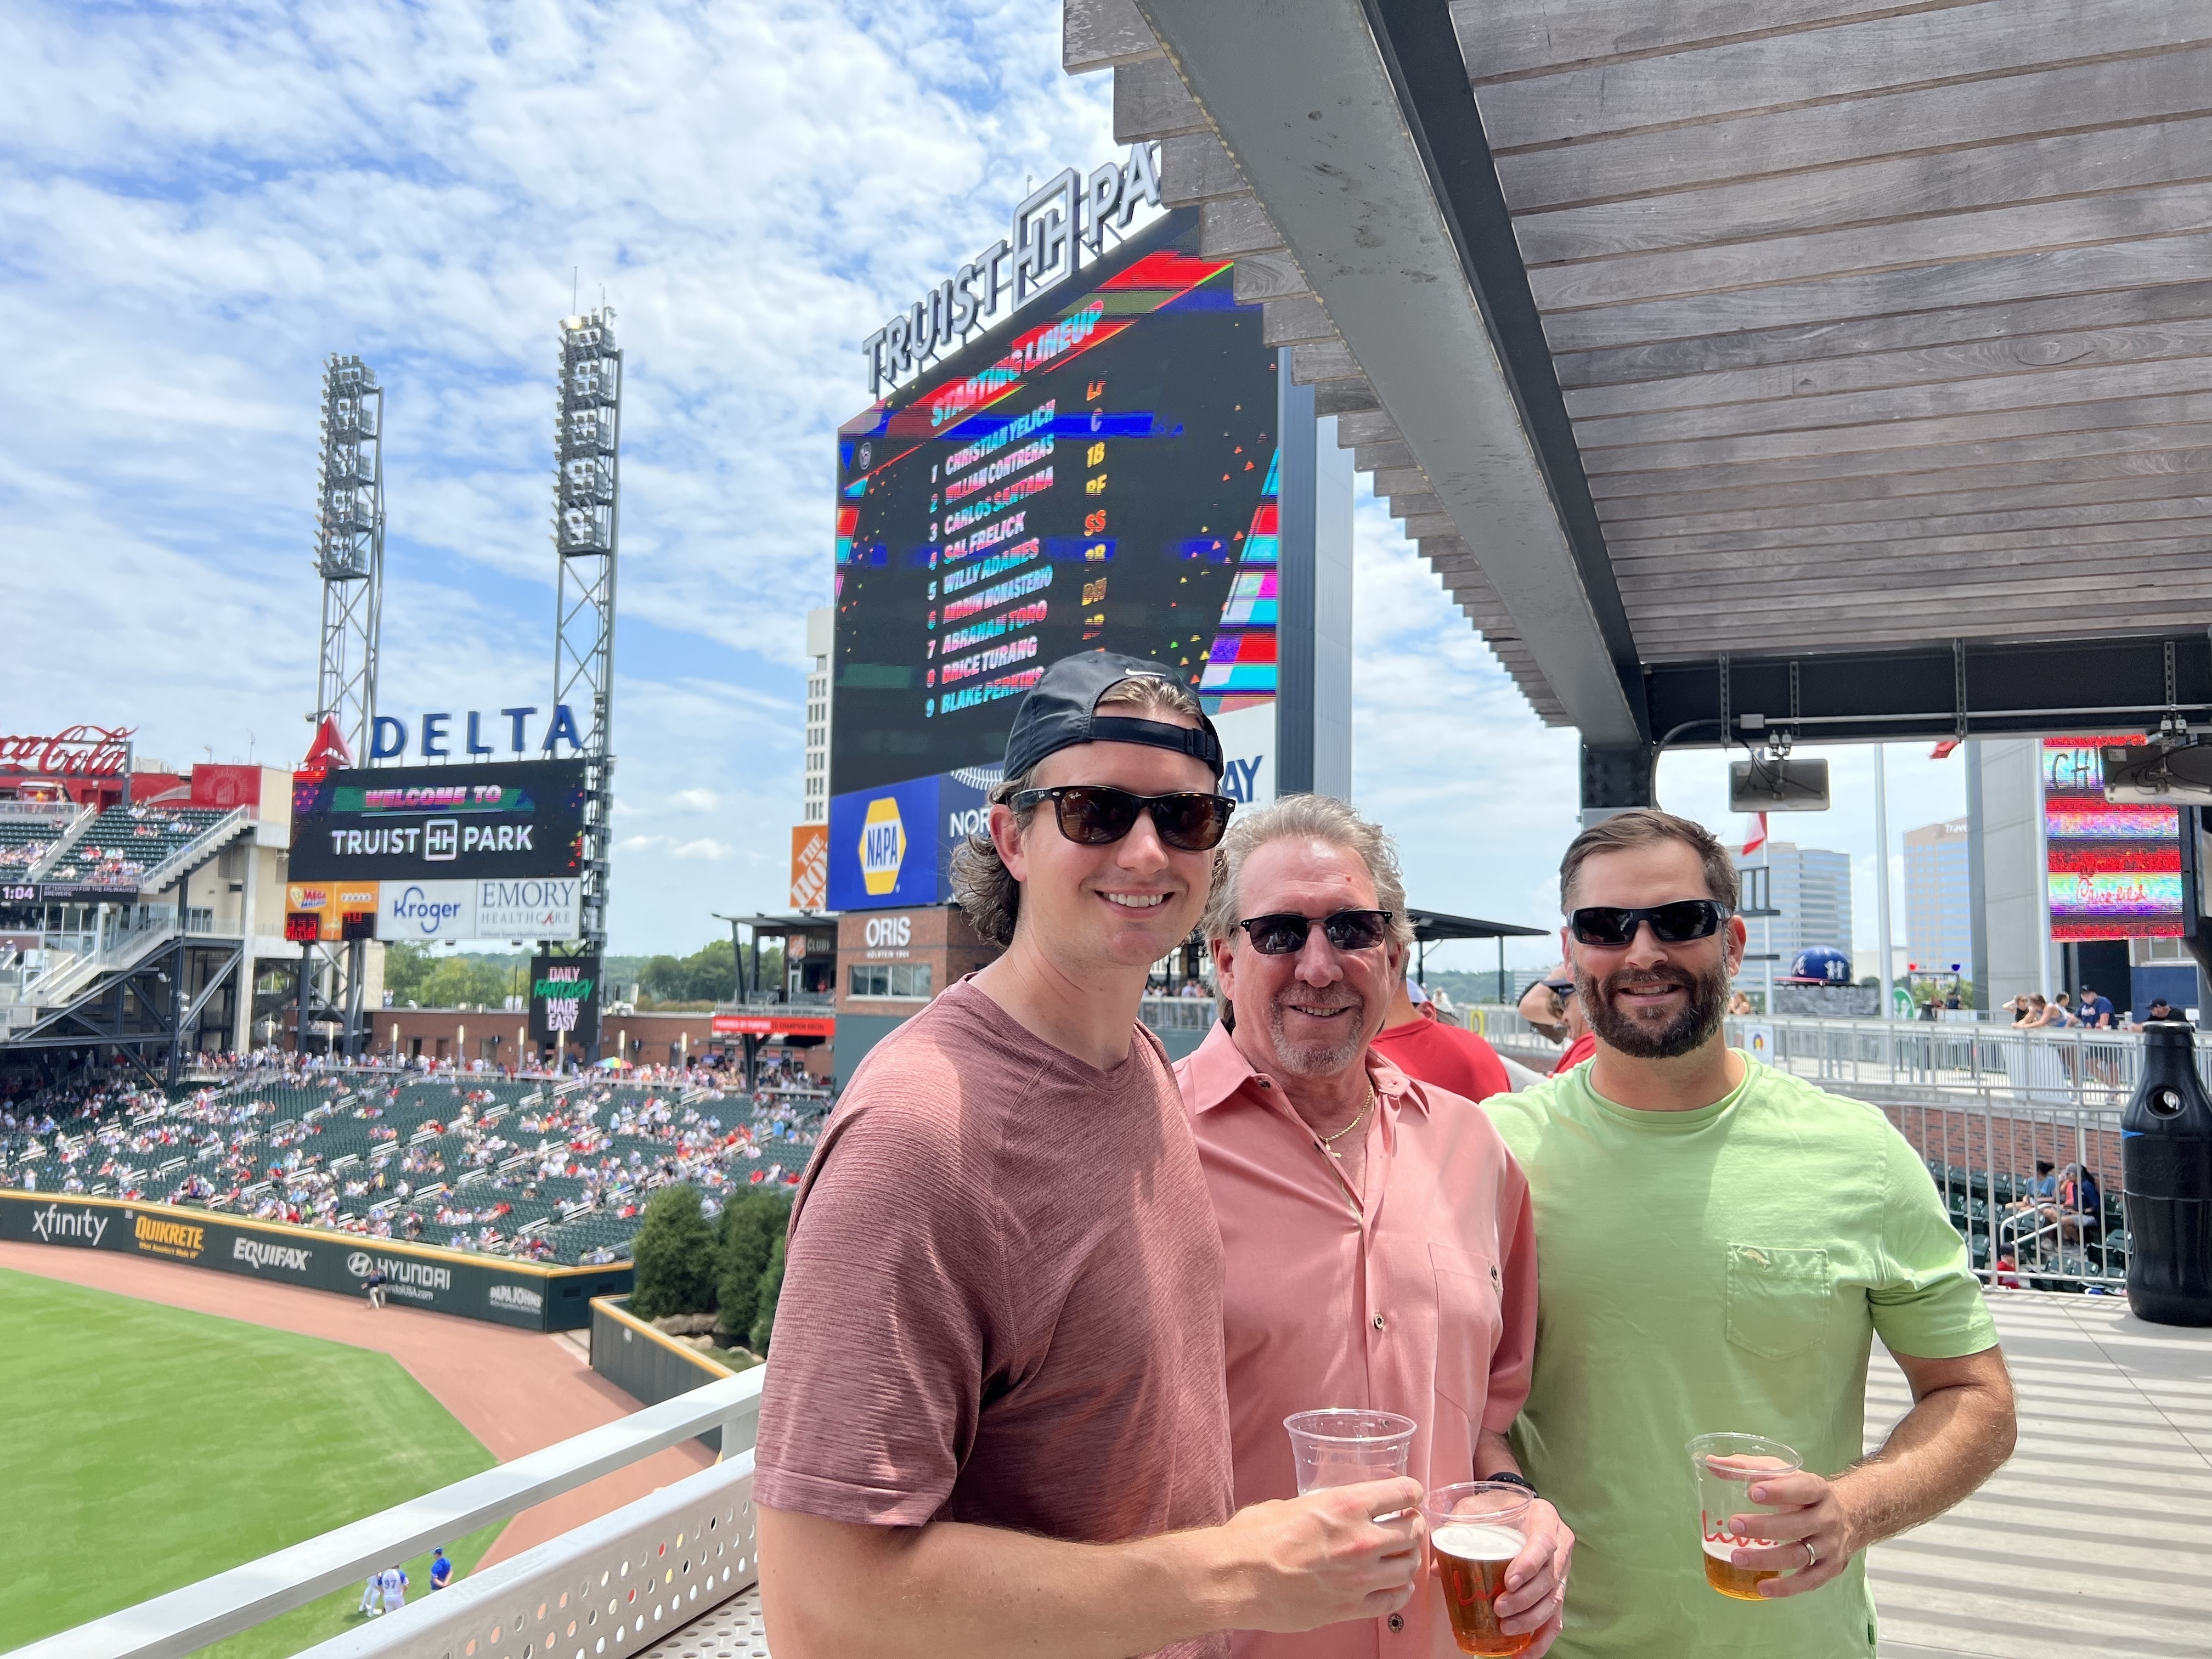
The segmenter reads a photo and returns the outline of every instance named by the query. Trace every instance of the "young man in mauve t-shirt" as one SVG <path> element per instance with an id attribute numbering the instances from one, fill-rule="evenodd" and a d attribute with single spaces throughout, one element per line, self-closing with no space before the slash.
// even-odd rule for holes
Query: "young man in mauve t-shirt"
<path id="1" fill-rule="evenodd" d="M 1202 1171 L 1164 1050 L 1136 1019 L 1149 966 L 1186 939 L 1206 900 L 1231 803 L 1218 794 L 1220 744 L 1188 689 L 1164 665 L 1095 652 L 1054 664 L 1017 710 L 988 832 L 955 855 L 955 888 L 978 929 L 1008 950 L 883 1041 L 855 1074 L 823 1136 L 794 1207 L 756 1460 L 763 1610 L 778 1659 L 832 1659 L 874 1651 L 963 1659 L 1048 1651 L 1058 1659 L 1225 1656 L 1230 1628 L 1299 1630 L 1395 1611 L 1421 1567 L 1416 1522 L 1417 1483 L 1403 1479 L 1333 1489 L 1233 1513 L 1223 1352 L 1221 1248 Z"/>

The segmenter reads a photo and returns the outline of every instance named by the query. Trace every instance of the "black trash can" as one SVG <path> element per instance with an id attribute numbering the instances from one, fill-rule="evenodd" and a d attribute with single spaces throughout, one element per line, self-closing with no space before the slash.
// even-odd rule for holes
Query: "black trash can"
<path id="1" fill-rule="evenodd" d="M 2212 1104 L 2195 1068 L 2193 1030 L 2182 1022 L 2160 1022 L 2145 1025 L 2144 1077 L 2122 1118 L 2124 1206 L 2130 1248 L 2126 1295 L 2131 1311 L 2146 1321 L 2186 1327 L 2212 1325 Z"/>

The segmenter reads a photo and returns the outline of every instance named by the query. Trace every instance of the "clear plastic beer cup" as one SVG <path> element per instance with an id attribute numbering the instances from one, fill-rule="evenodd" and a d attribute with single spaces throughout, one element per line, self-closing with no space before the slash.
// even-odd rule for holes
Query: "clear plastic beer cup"
<path id="1" fill-rule="evenodd" d="M 1494 1481 L 1454 1484 L 1431 1491 L 1422 1504 L 1438 1583 L 1455 1642 L 1461 1652 L 1486 1659 L 1506 1659 L 1522 1653 L 1534 1641 L 1537 1632 L 1510 1635 L 1503 1630 L 1493 1603 L 1504 1589 L 1507 1568 L 1526 1543 L 1526 1519 L 1532 1498 L 1525 1488 Z"/>
<path id="2" fill-rule="evenodd" d="M 1284 1419 L 1291 1443 L 1298 1494 L 1322 1489 L 1403 1475 L 1407 1473 L 1409 1445 L 1419 1426 L 1412 1419 L 1386 1412 L 1353 1408 L 1327 1408 L 1297 1413 Z"/>
<path id="3" fill-rule="evenodd" d="M 1786 1444 L 1759 1436 L 1735 1431 L 1700 1435 L 1686 1443 L 1695 1476 L 1700 1510 L 1700 1537 L 1705 1577 L 1712 1589 L 1734 1599 L 1759 1601 L 1759 1584 L 1780 1576 L 1780 1569 L 1740 1567 L 1732 1561 L 1735 1549 L 1761 1547 L 1772 1541 L 1752 1538 L 1729 1530 L 1730 1517 L 1772 1512 L 1772 1507 L 1751 1502 L 1747 1488 L 1762 1478 L 1801 1471 L 1802 1457 Z"/>

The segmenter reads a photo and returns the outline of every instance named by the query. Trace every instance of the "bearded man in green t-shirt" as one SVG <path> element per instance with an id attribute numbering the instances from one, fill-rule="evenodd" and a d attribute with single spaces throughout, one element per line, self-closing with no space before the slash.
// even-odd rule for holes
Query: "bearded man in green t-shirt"
<path id="1" fill-rule="evenodd" d="M 1980 1288 L 1924 1165 L 1876 1108 L 1825 1092 L 1725 1046 L 1722 1012 L 1746 939 L 1732 860 L 1701 825 L 1657 811 L 1633 810 L 1589 828 L 1569 847 L 1560 871 L 1566 957 L 1597 1044 L 1592 1059 L 1526 1092 L 1484 1102 L 1531 1184 L 1539 1255 L 1539 1323 L 1532 1387 L 1511 1439 L 1522 1468 L 1580 1535 L 1558 1659 L 1694 1655 L 1702 1659 L 1871 1659 L 1877 1642 L 1863 1551 L 1940 1513 L 1976 1490 L 2011 1452 L 2015 1435 L 2012 1389 Z M 1746 1601 L 1709 1588 L 1690 1438 L 1720 1431 L 1763 1435 L 1800 1453 L 1804 1471 L 1751 1481 L 1747 1508 L 1773 1510 L 1731 1529 L 1759 1542 L 1729 1550 L 1731 1565 L 1771 1574 Z M 1863 1455 L 1863 1402 L 1872 1337 L 1878 1333 L 1905 1376 L 1917 1402 L 1877 1453 Z"/>

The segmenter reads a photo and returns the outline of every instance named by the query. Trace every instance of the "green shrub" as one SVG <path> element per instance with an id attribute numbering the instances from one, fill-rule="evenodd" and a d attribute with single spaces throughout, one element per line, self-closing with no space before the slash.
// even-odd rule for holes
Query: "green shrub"
<path id="1" fill-rule="evenodd" d="M 775 1237 L 769 1261 L 758 1279 L 758 1310 L 749 1334 L 749 1346 L 765 1358 L 769 1354 L 775 1315 L 783 1279 L 786 1261 L 786 1240 L 781 1234 Z"/>
<path id="2" fill-rule="evenodd" d="M 788 1193 L 755 1190 L 731 1200 L 720 1217 L 717 1278 L 721 1328 L 743 1339 L 750 1334 L 758 1308 L 759 1286 L 775 1243 L 787 1231 L 792 1204 Z"/>
<path id="3" fill-rule="evenodd" d="M 716 1308 L 715 1232 L 702 1213 L 700 1193 L 686 1183 L 661 1188 L 648 1202 L 633 1247 L 636 1281 L 628 1306 L 634 1316 L 650 1320 L 672 1315 L 712 1311 Z"/>

